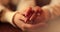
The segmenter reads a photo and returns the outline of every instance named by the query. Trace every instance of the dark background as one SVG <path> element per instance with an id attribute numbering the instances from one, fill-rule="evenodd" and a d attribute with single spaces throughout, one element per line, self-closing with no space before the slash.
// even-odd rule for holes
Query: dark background
<path id="1" fill-rule="evenodd" d="M 22 30 L 14 27 L 10 24 L 8 23 L 1 23 L 0 21 L 0 32 L 22 32 Z"/>

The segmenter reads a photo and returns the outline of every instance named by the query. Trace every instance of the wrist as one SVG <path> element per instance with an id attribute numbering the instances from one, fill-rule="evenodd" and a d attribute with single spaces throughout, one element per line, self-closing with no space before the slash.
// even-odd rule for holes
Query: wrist
<path id="1" fill-rule="evenodd" d="M 15 26 L 12 21 L 14 16 L 16 12 L 8 11 L 4 13 L 1 19 L 1 22 L 6 22 L 12 24 L 14 26 Z"/>
<path id="2" fill-rule="evenodd" d="M 26 25 L 27 24 L 20 20 L 20 18 L 24 17 L 19 13 L 21 12 L 18 12 L 16 13 L 15 14 L 12 21 L 14 22 L 12 23 L 16 26 L 15 27 L 19 28 L 24 31 L 25 31 L 25 28 L 24 28 Z"/>
<path id="3" fill-rule="evenodd" d="M 42 7 L 42 11 L 43 10 L 45 15 L 45 19 L 48 21 L 51 17 L 51 13 L 50 12 L 46 7 Z"/>
<path id="4" fill-rule="evenodd" d="M 10 14 L 9 12 L 9 16 L 7 13 L 6 15 L 8 15 L 8 17 L 6 16 L 6 21 L 14 26 L 15 26 L 13 22 L 13 19 L 16 13 L 17 12 L 11 12 Z"/>

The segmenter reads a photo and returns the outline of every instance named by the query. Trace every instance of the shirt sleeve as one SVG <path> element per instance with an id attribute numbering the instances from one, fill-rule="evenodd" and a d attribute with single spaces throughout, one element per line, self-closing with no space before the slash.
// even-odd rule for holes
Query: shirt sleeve
<path id="1" fill-rule="evenodd" d="M 60 0 L 51 0 L 50 4 L 47 5 L 42 7 L 43 10 L 49 11 L 50 14 L 48 15 L 51 15 L 51 19 L 53 19 L 57 17 L 60 17 Z"/>
<path id="2" fill-rule="evenodd" d="M 13 25 L 14 27 L 13 21 L 12 23 L 13 17 L 14 16 L 16 12 L 11 11 L 5 8 L 2 7 L 4 6 L 0 6 L 0 21 L 3 22 L 7 22 Z"/>

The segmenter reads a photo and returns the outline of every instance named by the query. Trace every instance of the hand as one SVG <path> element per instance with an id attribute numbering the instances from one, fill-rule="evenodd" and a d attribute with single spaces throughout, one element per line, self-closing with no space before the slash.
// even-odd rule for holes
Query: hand
<path id="1" fill-rule="evenodd" d="M 48 11 L 41 9 L 41 7 L 37 7 L 39 6 L 35 7 L 34 8 L 35 13 L 36 11 L 35 15 L 34 15 L 30 18 L 36 23 L 34 24 L 39 23 L 46 23 L 48 20 L 50 15 L 49 15 Z"/>
<path id="2" fill-rule="evenodd" d="M 36 30 L 42 27 L 45 27 L 46 26 L 46 22 L 47 18 L 46 20 L 46 15 L 44 11 L 40 9 L 42 8 L 39 7 L 35 7 L 34 9 L 30 8 L 27 9 L 27 11 L 26 9 L 24 13 L 18 13 L 20 12 L 16 13 L 16 14 L 14 18 L 14 21 L 17 26 L 23 30 L 25 30 L 29 31 L 30 30 L 31 31 Z"/>

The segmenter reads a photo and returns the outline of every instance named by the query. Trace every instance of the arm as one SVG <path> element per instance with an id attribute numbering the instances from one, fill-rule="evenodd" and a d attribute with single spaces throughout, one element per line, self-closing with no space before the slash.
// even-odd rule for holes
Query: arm
<path id="1" fill-rule="evenodd" d="M 52 0 L 50 4 L 42 7 L 42 9 L 45 11 L 47 11 L 51 14 L 49 14 L 51 18 L 52 19 L 53 19 L 60 16 L 60 4 L 59 0 Z"/>
<path id="2" fill-rule="evenodd" d="M 1 4 L 0 7 L 0 21 L 3 22 L 7 22 L 13 25 L 14 25 L 12 21 L 13 17 L 15 14 L 15 12 L 11 11 L 3 6 Z"/>

